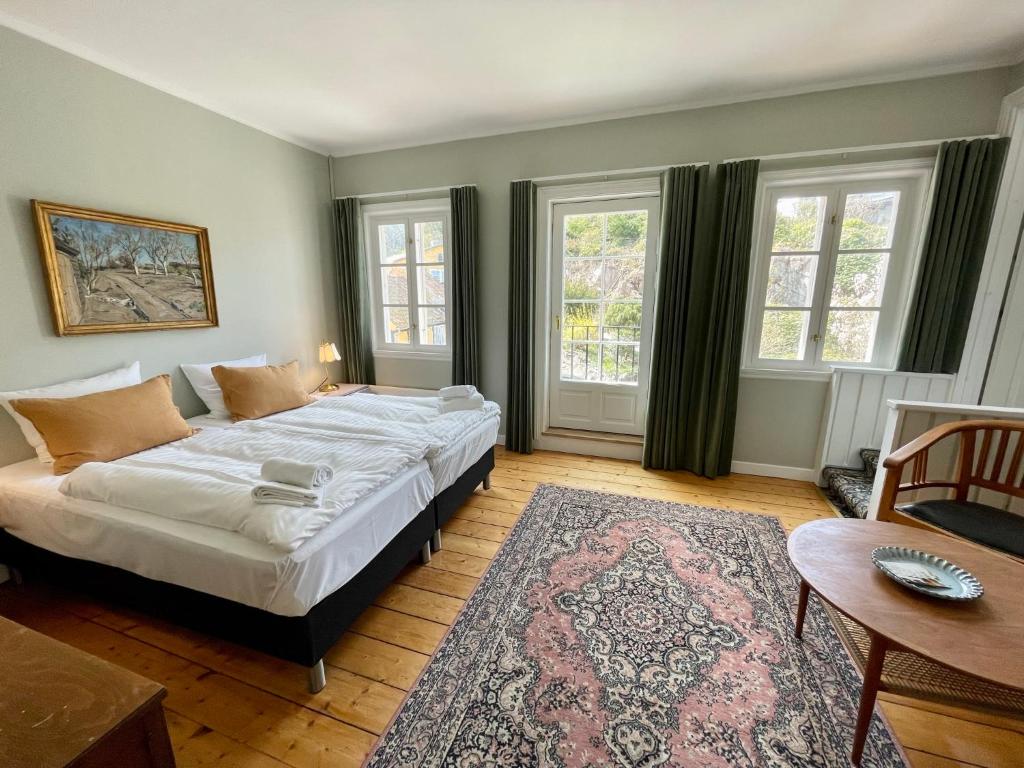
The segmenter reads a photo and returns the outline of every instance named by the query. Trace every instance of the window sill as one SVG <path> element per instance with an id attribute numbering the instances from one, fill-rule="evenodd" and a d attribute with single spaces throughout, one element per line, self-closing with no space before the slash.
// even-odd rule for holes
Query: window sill
<path id="1" fill-rule="evenodd" d="M 373 350 L 372 355 L 375 358 L 400 359 L 427 361 L 450 362 L 452 358 L 450 352 L 427 352 L 416 350 L 405 351 L 391 350 Z"/>
<path id="2" fill-rule="evenodd" d="M 829 382 L 832 377 L 832 371 L 812 370 L 795 370 L 773 369 L 742 368 L 740 372 L 740 378 L 800 381 L 810 381 Z"/>

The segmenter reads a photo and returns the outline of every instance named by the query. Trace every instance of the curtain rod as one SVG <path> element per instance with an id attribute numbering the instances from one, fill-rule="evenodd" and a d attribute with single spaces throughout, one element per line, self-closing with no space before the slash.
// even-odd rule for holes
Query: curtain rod
<path id="1" fill-rule="evenodd" d="M 415 189 L 401 190 L 390 192 L 367 193 L 361 194 L 339 196 L 335 196 L 335 199 L 342 199 L 346 197 L 355 197 L 359 199 L 368 199 L 386 197 L 396 197 L 437 192 L 447 192 L 454 187 L 476 187 L 476 184 L 453 184 L 451 185 Z"/>
<path id="2" fill-rule="evenodd" d="M 531 181 L 535 183 L 591 178 L 597 178 L 628 174 L 659 173 L 673 167 L 680 166 L 698 166 L 709 165 L 709 162 L 688 162 L 646 167 L 589 172 L 574 173 L 541 177 L 518 179 L 512 180 L 513 182 L 522 181 Z"/>
<path id="3" fill-rule="evenodd" d="M 986 138 L 998 138 L 998 134 L 983 135 L 914 141 L 830 149 L 815 150 L 767 155 L 724 159 L 720 163 L 737 162 L 742 160 L 757 159 L 763 161 L 797 159 L 866 152 L 921 148 L 936 146 L 948 141 L 967 141 Z"/>

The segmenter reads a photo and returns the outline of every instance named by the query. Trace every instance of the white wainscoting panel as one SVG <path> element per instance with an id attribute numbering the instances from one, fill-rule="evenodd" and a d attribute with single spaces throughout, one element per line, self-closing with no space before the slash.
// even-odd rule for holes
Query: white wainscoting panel
<path id="1" fill-rule="evenodd" d="M 891 400 L 908 400 L 939 403 L 948 401 L 955 377 L 947 374 L 926 374 L 859 368 L 834 368 L 820 444 L 818 474 L 825 465 L 860 467 L 861 461 L 858 452 L 863 448 L 881 448 L 888 411 L 887 402 Z"/>

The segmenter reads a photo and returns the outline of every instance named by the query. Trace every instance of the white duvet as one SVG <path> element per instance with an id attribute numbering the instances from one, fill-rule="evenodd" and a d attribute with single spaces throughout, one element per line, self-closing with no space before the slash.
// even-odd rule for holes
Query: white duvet
<path id="1" fill-rule="evenodd" d="M 451 444 L 486 421 L 497 419 L 500 415 L 499 405 L 486 400 L 481 409 L 443 413 L 439 412 L 439 397 L 408 397 L 357 393 L 348 396 L 322 398 L 314 404 L 264 418 L 261 423 L 308 428 L 356 438 L 375 437 L 401 441 L 425 441 L 428 446 L 426 457 L 429 461 Z"/>
<path id="2" fill-rule="evenodd" d="M 85 464 L 72 472 L 61 482 L 60 491 L 70 497 L 101 502 L 165 517 L 238 532 L 249 539 L 291 552 L 362 498 L 379 488 L 405 469 L 424 459 L 431 443 L 410 435 L 400 440 L 368 434 L 341 439 L 333 432 L 261 420 L 236 424 L 229 428 L 205 430 L 197 435 L 112 462 Z M 329 465 L 334 472 L 334 480 L 325 488 L 323 506 L 313 508 L 255 504 L 250 491 L 260 481 L 260 468 L 265 459 L 283 458 Z"/>

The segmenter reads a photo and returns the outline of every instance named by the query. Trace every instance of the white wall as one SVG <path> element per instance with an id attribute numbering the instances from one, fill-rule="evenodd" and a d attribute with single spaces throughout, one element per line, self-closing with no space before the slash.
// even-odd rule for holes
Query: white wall
<path id="1" fill-rule="evenodd" d="M 267 350 L 273 362 L 299 358 L 311 383 L 318 381 L 314 347 L 322 337 L 336 338 L 334 269 L 331 252 L 328 159 L 244 126 L 14 32 L 0 26 L 0 372 L 0 390 L 39 385 L 92 374 L 138 359 L 146 376 L 172 371 L 175 398 L 187 417 L 203 409 L 176 367 L 178 363 L 233 358 Z M 28 201 L 34 198 L 199 225 L 209 228 L 220 328 L 66 337 L 55 336 Z M 0 466 L 31 454 L 11 419 L 0 412 Z"/>
<path id="2" fill-rule="evenodd" d="M 765 155 L 798 151 L 985 134 L 995 130 L 1001 97 L 1008 91 L 1009 72 L 1003 69 L 864 87 L 446 143 L 335 159 L 334 179 L 338 196 L 476 182 L 480 197 L 481 248 L 479 274 L 483 389 L 488 396 L 503 404 L 506 390 L 508 219 L 508 183 L 512 179 Z M 785 382 L 746 378 L 741 385 L 735 460 L 812 468 L 827 388 L 826 382 Z M 379 383 L 432 386 L 448 383 L 447 366 L 377 360 Z"/>

